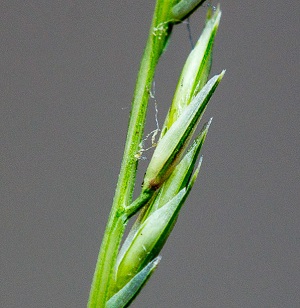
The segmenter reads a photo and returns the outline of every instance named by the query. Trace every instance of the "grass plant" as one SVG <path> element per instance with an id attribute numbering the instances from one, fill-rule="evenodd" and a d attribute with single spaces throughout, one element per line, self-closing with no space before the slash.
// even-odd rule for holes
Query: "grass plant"
<path id="1" fill-rule="evenodd" d="M 175 224 L 180 210 L 186 200 L 199 172 L 202 159 L 199 159 L 199 154 L 206 137 L 211 121 L 205 124 L 199 134 L 195 136 L 195 131 L 211 97 L 224 75 L 224 71 L 208 80 L 211 68 L 213 44 L 220 20 L 221 14 L 219 7 L 214 9 L 209 7 L 203 31 L 198 41 L 188 57 L 181 73 L 171 106 L 167 115 L 157 144 L 146 171 L 140 195 L 132 201 L 133 191 L 135 186 L 138 163 L 143 151 L 142 145 L 148 101 L 156 67 L 160 57 L 166 49 L 173 28 L 191 15 L 205 1 L 193 0 L 157 0 L 147 42 L 141 62 L 133 98 L 123 159 L 113 202 L 99 254 L 90 293 L 88 308 L 116 308 L 129 306 L 156 268 L 161 258 L 159 254 Z M 130 218 L 138 213 L 137 218 L 122 246 L 121 245 L 126 226 Z"/>

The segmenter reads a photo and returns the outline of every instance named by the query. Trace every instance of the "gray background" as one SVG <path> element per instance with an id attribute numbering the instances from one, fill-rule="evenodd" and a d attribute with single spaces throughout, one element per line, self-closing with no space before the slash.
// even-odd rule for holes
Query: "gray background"
<path id="1" fill-rule="evenodd" d="M 2 0 L 0 5 L 1 23 L 1 236 L 1 307 L 85 307 L 98 251 L 113 196 L 123 149 L 130 104 L 139 63 L 146 39 L 155 1 L 26 1 Z M 214 96 L 205 116 L 214 118 L 203 152 L 204 161 L 200 176 L 182 213 L 174 231 L 163 251 L 161 264 L 132 307 L 300 307 L 299 242 L 299 131 L 299 73 L 300 1 L 221 1 L 223 14 L 215 45 L 213 75 L 226 68 L 226 75 Z M 190 48 L 185 24 L 175 27 L 167 54 L 161 60 L 156 77 L 156 98 L 159 110 L 158 121 L 162 123 L 182 66 Z M 202 8 L 192 19 L 192 32 L 195 40 L 201 31 L 206 8 Z M 155 128 L 153 100 L 151 101 L 147 132 Z M 148 161 L 141 161 L 140 174 L 144 172 Z"/>

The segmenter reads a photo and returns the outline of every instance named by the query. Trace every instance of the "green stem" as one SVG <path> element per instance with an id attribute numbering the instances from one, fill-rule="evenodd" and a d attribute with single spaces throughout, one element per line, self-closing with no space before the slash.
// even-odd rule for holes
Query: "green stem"
<path id="1" fill-rule="evenodd" d="M 151 198 L 154 195 L 155 191 L 153 190 L 149 190 L 147 191 L 143 191 L 137 199 L 129 205 L 126 209 L 126 216 L 129 218 L 137 213 Z"/>
<path id="2" fill-rule="evenodd" d="M 126 208 L 131 202 L 136 177 L 137 163 L 135 156 L 138 152 L 140 143 L 142 139 L 149 96 L 155 71 L 156 66 L 169 38 L 172 28 L 170 21 L 171 7 L 179 1 L 173 0 L 157 0 L 156 6 L 150 31 L 137 79 L 129 122 L 128 131 L 122 163 L 111 211 L 100 250 L 92 283 L 88 305 L 88 308 L 104 308 L 109 295 L 109 286 L 111 281 L 119 247 L 128 219 L 126 212 Z"/>

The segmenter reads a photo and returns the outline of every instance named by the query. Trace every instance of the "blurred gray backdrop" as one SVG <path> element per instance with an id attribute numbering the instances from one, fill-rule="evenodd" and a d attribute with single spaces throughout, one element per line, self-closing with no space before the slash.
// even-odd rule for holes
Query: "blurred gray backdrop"
<path id="1" fill-rule="evenodd" d="M 155 1 L 56 1 L 30 1 L 2 0 L 0 4 L 1 26 L 1 157 L 1 262 L 0 307 L 85 307 L 98 252 L 110 208 L 119 171 L 132 95 L 139 63 L 147 36 Z M 283 1 L 221 1 L 223 14 L 215 46 L 212 74 L 218 74 L 223 68 L 227 71 L 206 112 L 205 118 L 214 117 L 203 152 L 204 160 L 199 178 L 171 236 L 162 252 L 162 263 L 132 307 L 300 307 L 299 276 L 300 236 L 300 189 L 299 185 L 300 165 L 299 39 L 300 35 L 299 0 Z M 162 124 L 184 61 L 191 49 L 185 24 L 175 27 L 167 53 L 161 59 L 156 76 L 156 99 L 158 103 L 158 120 Z M 207 7 L 203 7 L 192 17 L 191 24 L 194 41 L 200 35 Z M 154 103 L 152 99 L 146 132 L 155 128 Z M 140 175 L 144 172 L 148 161 L 141 161 Z"/>

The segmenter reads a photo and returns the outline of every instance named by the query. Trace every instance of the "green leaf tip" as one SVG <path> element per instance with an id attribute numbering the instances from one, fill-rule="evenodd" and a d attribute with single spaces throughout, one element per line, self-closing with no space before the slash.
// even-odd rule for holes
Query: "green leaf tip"
<path id="1" fill-rule="evenodd" d="M 209 17 L 201 34 L 194 48 L 190 53 L 185 63 L 178 81 L 176 89 L 170 109 L 162 130 L 162 137 L 180 115 L 184 109 L 198 93 L 206 83 L 211 69 L 213 45 L 215 36 L 220 22 L 221 12 L 218 8 L 213 15 Z"/>
<path id="2" fill-rule="evenodd" d="M 213 77 L 207 83 L 192 101 L 184 110 L 180 116 L 162 138 L 159 142 L 154 152 L 151 160 L 148 166 L 144 179 L 143 191 L 145 191 L 158 189 L 169 176 L 176 166 L 188 144 L 195 130 L 208 103 L 210 98 L 224 75 L 224 70 L 221 74 Z"/>
<path id="3" fill-rule="evenodd" d="M 138 294 L 144 285 L 150 277 L 157 267 L 162 257 L 158 256 L 150 262 L 138 273 L 119 291 L 113 296 L 109 299 L 104 308 L 120 308 L 127 307 Z"/>

